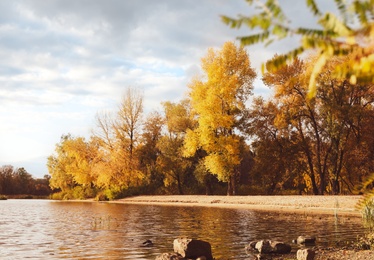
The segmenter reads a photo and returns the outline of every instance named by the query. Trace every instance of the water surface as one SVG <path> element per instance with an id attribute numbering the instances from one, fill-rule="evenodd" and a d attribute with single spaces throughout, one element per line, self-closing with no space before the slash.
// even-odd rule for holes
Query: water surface
<path id="1" fill-rule="evenodd" d="M 359 235 L 364 233 L 360 218 L 350 217 L 338 217 L 337 219 L 332 216 L 281 213 L 236 209 L 197 207 L 135 205 L 100 203 L 47 201 L 39 200 L 9 200 L 0 202 L 0 259 L 153 259 L 161 253 L 172 251 L 173 239 L 182 236 L 204 240 L 211 243 L 214 257 L 218 259 L 249 259 L 244 248 L 251 240 L 270 239 L 278 239 L 289 243 L 299 235 L 312 235 L 317 237 L 318 245 L 325 246 L 343 245 L 349 241 L 355 241 Z M 147 239 L 152 240 L 154 247 L 142 247 L 142 243 Z"/>

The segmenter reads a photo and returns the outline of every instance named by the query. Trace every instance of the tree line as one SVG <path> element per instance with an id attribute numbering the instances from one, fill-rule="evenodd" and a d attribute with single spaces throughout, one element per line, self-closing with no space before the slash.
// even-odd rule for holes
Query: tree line
<path id="1" fill-rule="evenodd" d="M 188 86 L 187 98 L 176 102 L 167 101 L 162 103 L 163 112 L 154 111 L 146 115 L 143 111 L 143 94 L 134 88 L 127 88 L 118 110 L 113 113 L 103 112 L 97 114 L 95 130 L 89 138 L 64 135 L 56 146 L 56 151 L 48 159 L 51 187 L 59 192 L 55 196 L 61 199 L 95 197 L 99 199 L 110 199 L 139 194 L 349 194 L 360 191 L 360 184 L 373 172 L 374 158 L 374 139 L 372 135 L 374 124 L 374 90 L 371 82 L 352 82 L 349 78 L 336 76 L 335 68 L 347 66 L 355 56 L 337 56 L 327 60 L 315 80 L 319 90 L 313 97 L 309 95 L 310 79 L 314 74 L 314 67 L 318 56 L 312 54 L 304 59 L 297 58 L 276 69 L 269 68 L 261 79 L 273 92 L 269 99 L 253 96 L 253 84 L 256 74 L 245 49 L 227 41 L 220 50 L 210 49 L 200 62 L 203 74 L 192 78 Z M 270 62 L 278 60 L 277 55 Z"/>
<path id="2" fill-rule="evenodd" d="M 50 176 L 47 175 L 43 178 L 34 178 L 23 168 L 15 168 L 10 165 L 5 165 L 0 168 L 0 194 L 5 195 L 14 195 L 12 196 L 20 195 L 24 196 L 24 195 L 47 196 L 53 192 L 49 186 L 49 180 Z"/>

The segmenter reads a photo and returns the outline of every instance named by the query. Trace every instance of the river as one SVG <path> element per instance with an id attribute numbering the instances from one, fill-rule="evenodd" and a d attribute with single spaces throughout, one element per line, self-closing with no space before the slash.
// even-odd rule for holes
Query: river
<path id="1" fill-rule="evenodd" d="M 245 209 L 227 209 L 223 208 L 139 205 L 114 204 L 108 203 L 68 202 L 41 200 L 9 200 L 0 202 L 0 259 L 7 259 L 154 259 L 159 254 L 173 251 L 173 240 L 182 235 L 211 242 L 213 255 L 217 259 L 249 259 L 244 248 L 250 241 L 264 239 L 276 239 L 290 243 L 299 235 L 311 235 L 317 237 L 317 245 L 328 246 L 344 245 L 347 241 L 355 241 L 359 235 L 364 233 L 360 218 L 344 216 L 336 218 L 332 216 L 296 214 L 256 211 Z M 142 243 L 148 239 L 154 243 L 152 247 L 142 247 Z"/>

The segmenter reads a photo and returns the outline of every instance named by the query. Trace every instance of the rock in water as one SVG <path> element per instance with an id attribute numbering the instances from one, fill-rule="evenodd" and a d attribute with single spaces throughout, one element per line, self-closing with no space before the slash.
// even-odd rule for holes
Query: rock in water
<path id="1" fill-rule="evenodd" d="M 315 256 L 315 251 L 311 249 L 299 249 L 297 252 L 297 260 L 314 260 Z"/>
<path id="2" fill-rule="evenodd" d="M 143 242 L 141 246 L 144 247 L 149 247 L 153 246 L 153 242 L 151 240 L 147 240 Z"/>
<path id="3" fill-rule="evenodd" d="M 258 242 L 257 242 L 255 246 L 255 249 L 261 254 L 267 254 L 272 253 L 272 248 L 269 240 L 262 240 Z"/>
<path id="4" fill-rule="evenodd" d="M 293 240 L 294 243 L 299 244 L 307 244 L 311 245 L 315 244 L 316 240 L 316 238 L 311 236 L 300 236 L 295 240 Z"/>
<path id="5" fill-rule="evenodd" d="M 282 242 L 276 241 L 271 241 L 271 245 L 273 252 L 273 253 L 280 254 L 287 254 L 291 252 L 291 246 L 288 244 Z"/>
<path id="6" fill-rule="evenodd" d="M 160 255 L 155 258 L 155 260 L 184 260 L 186 259 L 176 253 L 164 253 Z"/>
<path id="7" fill-rule="evenodd" d="M 201 259 L 203 256 L 208 260 L 213 260 L 210 243 L 209 243 L 205 241 L 186 238 L 178 238 L 174 240 L 173 244 L 174 252 L 180 254 L 182 257 L 195 259 L 200 257 Z"/>
<path id="8" fill-rule="evenodd" d="M 260 241 L 255 244 L 255 249 L 261 254 L 272 254 L 270 253 L 279 254 L 287 254 L 291 252 L 291 246 L 285 243 L 277 241 L 263 240 Z M 250 246 L 248 247 L 251 247 L 251 243 Z"/>

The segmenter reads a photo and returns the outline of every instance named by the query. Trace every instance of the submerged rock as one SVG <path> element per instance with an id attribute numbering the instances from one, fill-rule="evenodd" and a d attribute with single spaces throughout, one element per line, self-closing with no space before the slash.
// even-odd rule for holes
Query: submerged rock
<path id="1" fill-rule="evenodd" d="M 155 258 L 155 260 L 185 260 L 187 259 L 183 257 L 176 253 L 164 253 L 160 255 Z"/>
<path id="2" fill-rule="evenodd" d="M 143 242 L 141 246 L 144 247 L 149 247 L 153 246 L 153 242 L 151 240 L 147 240 Z"/>
<path id="3" fill-rule="evenodd" d="M 271 246 L 273 249 L 273 253 L 280 254 L 287 254 L 291 252 L 291 246 L 288 244 L 282 242 L 276 241 L 271 241 Z"/>
<path id="4" fill-rule="evenodd" d="M 183 257 L 187 258 L 196 259 L 198 258 L 203 259 L 204 256 L 206 260 L 213 260 L 212 252 L 210 243 L 209 243 L 205 241 L 186 238 L 178 238 L 174 240 L 173 244 L 174 252 L 177 253 Z"/>
<path id="5" fill-rule="evenodd" d="M 287 254 L 291 252 L 291 247 L 290 245 L 283 242 L 277 241 L 266 240 L 262 240 L 260 241 L 254 241 L 250 242 L 248 246 L 246 248 L 247 251 L 255 250 L 261 254 Z"/>
<path id="6" fill-rule="evenodd" d="M 293 243 L 297 244 L 301 244 L 314 245 L 316 241 L 316 238 L 311 236 L 299 236 L 297 239 L 292 241 Z"/>

